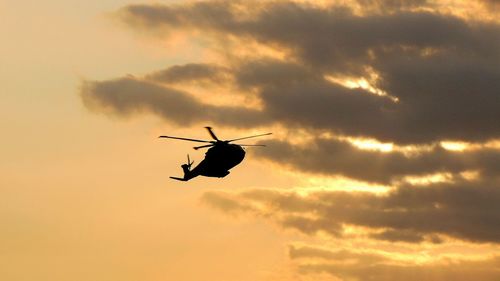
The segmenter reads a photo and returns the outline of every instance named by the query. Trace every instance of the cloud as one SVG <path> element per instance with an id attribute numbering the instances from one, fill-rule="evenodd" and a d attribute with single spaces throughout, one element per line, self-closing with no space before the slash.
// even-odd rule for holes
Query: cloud
<path id="1" fill-rule="evenodd" d="M 366 9 L 367 7 L 370 8 L 374 7 L 382 10 L 393 9 L 399 10 L 405 8 L 424 7 L 428 6 L 429 2 L 428 0 L 355 0 Z"/>
<path id="2" fill-rule="evenodd" d="M 347 260 L 355 260 L 360 263 L 367 263 L 371 264 L 380 262 L 388 260 L 387 256 L 374 252 L 355 252 L 348 250 L 344 249 L 340 250 L 333 250 L 311 246 L 298 246 L 290 245 L 289 248 L 289 256 L 292 260 L 311 259 L 321 260 L 328 261 L 337 261 L 339 262 Z"/>
<path id="3" fill-rule="evenodd" d="M 149 112 L 181 126 L 207 122 L 242 128 L 279 124 L 293 134 L 294 130 L 304 130 L 312 134 L 320 131 L 342 136 L 368 138 L 403 145 L 432 145 L 433 149 L 411 157 L 399 151 L 387 153 L 362 150 L 345 141 L 316 138 L 305 147 L 281 141 L 268 141 L 269 148 L 258 152 L 258 156 L 303 171 L 328 175 L 339 175 L 369 182 L 389 184 L 407 176 L 421 176 L 437 173 L 457 173 L 473 170 L 485 175 L 497 173 L 498 149 L 461 152 L 449 152 L 436 145 L 441 140 L 457 140 L 480 143 L 500 137 L 500 113 L 498 109 L 500 82 L 500 50 L 500 25 L 490 22 L 476 22 L 444 13 L 405 9 L 430 4 L 425 1 L 358 1 L 360 5 L 392 7 L 391 12 L 367 12 L 360 15 L 345 7 L 322 7 L 286 1 L 267 1 L 256 3 L 245 1 L 202 1 L 182 4 L 162 5 L 128 5 L 118 12 L 121 19 L 136 28 L 149 29 L 196 30 L 198 35 L 219 41 L 220 46 L 212 46 L 216 52 L 225 46 L 228 52 L 246 48 L 245 42 L 252 40 L 284 52 L 284 57 L 279 59 L 262 56 L 233 56 L 219 63 L 192 63 L 172 66 L 146 75 L 141 79 L 123 79 L 89 82 L 82 96 L 91 109 L 124 114 Z M 164 85 L 186 86 L 193 83 L 203 84 L 206 96 L 217 90 L 212 84 L 234 90 L 234 94 L 256 98 L 261 106 L 259 110 L 233 106 L 206 105 L 186 91 L 175 90 Z M 389 96 L 375 94 L 365 87 L 349 88 L 328 78 L 366 77 L 375 88 Z M 243 43 L 224 45 L 225 41 L 240 38 Z"/>
<path id="4" fill-rule="evenodd" d="M 493 198 L 497 192 L 488 186 L 492 177 L 498 173 L 499 149 L 487 148 L 462 152 L 448 151 L 435 144 L 445 140 L 459 140 L 478 143 L 500 138 L 500 96 L 497 92 L 500 88 L 500 25 L 493 22 L 475 21 L 430 9 L 425 11 L 409 8 L 429 4 L 425 1 L 412 1 L 409 6 L 400 1 L 368 1 L 367 5 L 395 6 L 390 12 L 371 12 L 357 13 L 349 7 L 336 5 L 328 7 L 303 4 L 290 1 L 202 1 L 167 5 L 128 5 L 117 12 L 120 18 L 135 28 L 151 30 L 173 30 L 194 31 L 199 36 L 212 40 L 207 48 L 234 54 L 215 63 L 189 63 L 155 71 L 140 78 L 121 78 L 105 81 L 87 81 L 82 88 L 83 102 L 91 109 L 117 115 L 152 113 L 178 125 L 190 125 L 207 122 L 240 128 L 279 125 L 290 133 L 300 129 L 309 133 L 326 132 L 335 137 L 331 139 L 316 137 L 305 147 L 282 141 L 266 141 L 270 148 L 256 152 L 258 156 L 298 170 L 326 175 L 339 175 L 373 183 L 395 184 L 407 176 L 423 176 L 436 173 L 452 173 L 462 186 L 471 185 L 480 192 L 491 192 Z M 213 83 L 235 90 L 235 95 L 245 95 L 259 99 L 259 109 L 204 103 L 186 90 L 181 90 L 183 85 L 210 82 L 201 94 L 210 97 Z M 334 235 L 341 235 L 342 225 L 327 216 L 314 218 L 294 213 L 288 213 L 279 220 L 282 225 L 310 233 L 324 230 Z M 373 228 L 385 228 L 371 237 L 384 240 L 428 241 L 432 234 L 441 232 L 438 226 L 419 229 L 375 221 Z M 362 150 L 339 138 L 344 137 L 365 137 L 401 145 L 429 145 L 431 149 L 416 155 L 407 155 L 399 151 L 386 153 Z M 256 54 L 240 56 L 238 50 L 245 49 L 250 40 L 282 52 L 280 58 Z M 485 233 L 475 233 L 471 230 L 455 230 L 450 226 L 442 232 L 465 239 L 485 241 L 494 240 Z M 375 93 L 368 87 L 349 87 L 337 80 L 364 78 L 383 95 Z M 469 184 L 456 175 L 466 171 L 477 171 L 481 179 Z M 425 188 L 433 191 L 452 190 L 443 183 Z M 339 219 L 366 226 L 370 223 Z M 416 192 L 421 192 L 418 187 L 406 186 Z M 360 200 L 357 194 L 346 200 Z M 442 209 L 429 209 L 442 215 Z M 369 197 L 377 203 L 383 199 Z M 235 40 L 236 44 L 223 44 Z"/>
<path id="5" fill-rule="evenodd" d="M 263 123 L 263 117 L 261 113 L 256 110 L 249 109 L 241 107 L 223 106 L 216 106 L 202 103 L 185 92 L 162 86 L 147 81 L 128 77 L 113 80 L 103 81 L 88 81 L 83 83 L 81 94 L 84 104 L 89 108 L 96 111 L 102 111 L 119 116 L 128 116 L 145 112 L 153 113 L 160 116 L 166 120 L 179 125 L 188 125 L 205 121 L 217 122 L 218 124 L 230 126 L 248 127 L 257 125 Z"/>
<path id="6" fill-rule="evenodd" d="M 500 276 L 500 274 L 497 269 L 500 265 L 500 257 L 496 256 L 473 260 L 469 259 L 443 258 L 424 263 L 417 263 L 413 260 L 400 260 L 392 258 L 390 254 L 378 252 L 358 252 L 351 250 L 331 250 L 308 246 L 291 246 L 289 253 L 291 259 L 299 262 L 298 266 L 301 273 L 306 274 L 328 273 L 343 280 L 372 280 L 374 281 L 403 280 L 497 280 Z"/>
<path id="7" fill-rule="evenodd" d="M 488 4 L 494 5 L 498 5 L 500 4 L 500 0 L 479 0 L 481 1 Z"/>
<path id="8" fill-rule="evenodd" d="M 146 79 L 168 84 L 175 83 L 204 82 L 208 82 L 221 83 L 228 78 L 225 72 L 228 70 L 223 67 L 217 65 L 200 63 L 190 63 L 183 65 L 175 65 L 163 70 L 159 71 L 149 74 L 145 77 Z"/>
<path id="9" fill-rule="evenodd" d="M 157 36 L 168 36 L 173 32 L 187 32 L 204 42 L 203 47 L 211 51 L 210 62 L 189 62 L 152 71 L 142 77 L 125 77 L 112 80 L 83 82 L 81 94 L 84 104 L 91 110 L 117 116 L 152 114 L 176 125 L 187 126 L 207 123 L 238 128 L 273 126 L 282 128 L 284 135 L 296 135 L 297 131 L 308 134 L 311 141 L 299 144 L 283 140 L 266 140 L 267 149 L 255 151 L 257 157 L 303 172 L 329 176 L 341 176 L 372 183 L 391 185 L 391 191 L 383 194 L 308 190 L 306 195 L 295 190 L 253 189 L 240 192 L 206 192 L 202 202 L 227 214 L 253 216 L 272 221 L 284 229 L 292 229 L 308 236 L 335 240 L 360 239 L 368 243 L 433 247 L 459 240 L 469 243 L 500 244 L 500 209 L 499 148 L 481 145 L 488 141 L 500 139 L 500 67 L 500 26 L 497 15 L 484 10 L 490 20 L 454 14 L 454 2 L 418 0 L 409 1 L 383 0 L 334 1 L 331 6 L 291 1 L 235 1 L 217 0 L 164 4 L 139 4 L 126 6 L 116 12 L 117 17 L 131 28 Z M 326 273 L 347 280 L 498 280 L 499 257 L 493 257 L 481 260 L 439 259 L 426 263 L 398 259 L 380 251 L 344 249 L 336 250 L 306 246 L 294 247 L 288 253 L 303 274 Z M 366 138 L 394 144 L 397 148 L 410 145 L 420 152 L 408 154 L 397 149 L 387 152 L 360 149 L 345 139 Z M 256 102 L 253 109 L 243 104 L 222 105 L 208 102 L 219 89 L 233 91 L 224 97 L 244 97 Z M 404 179 L 410 176 L 426 176 L 432 174 L 449 174 L 448 181 L 425 184 L 408 183 Z M 454 151 L 444 149 L 438 143 L 451 140 L 474 143 L 477 149 Z M 496 7 L 494 0 L 477 0 L 487 4 L 480 7 Z M 472 171 L 478 174 L 476 179 L 467 178 L 463 173 Z M 352 235 L 349 228 L 362 229 Z"/>
<path id="10" fill-rule="evenodd" d="M 416 233 L 412 231 L 403 231 L 385 230 L 387 231 L 382 231 L 382 232 L 371 235 L 371 237 L 375 239 L 388 241 L 395 242 L 405 242 L 416 243 L 423 242 L 425 241 L 424 236 L 418 233 Z"/>
<path id="11" fill-rule="evenodd" d="M 247 213 L 273 220 L 284 228 L 297 230 L 309 236 L 320 232 L 339 237 L 345 234 L 345 226 L 352 225 L 371 229 L 369 238 L 381 240 L 420 243 L 426 241 L 437 243 L 441 242 L 437 235 L 442 235 L 468 241 L 484 243 L 500 243 L 500 225 L 496 222 L 500 221 L 500 209 L 497 203 L 500 198 L 500 181 L 496 179 L 478 181 L 457 180 L 451 183 L 437 183 L 429 186 L 401 185 L 384 196 L 370 193 L 357 193 L 333 191 L 313 192 L 306 196 L 290 192 L 274 190 L 252 190 L 234 194 L 210 192 L 202 198 L 205 203 L 217 207 L 218 203 L 214 198 L 221 197 L 238 203 L 241 207 L 230 211 Z"/>
<path id="12" fill-rule="evenodd" d="M 500 119 L 500 112 L 495 105 L 499 103 L 500 70 L 497 66 L 500 58 L 499 24 L 483 22 L 470 22 L 465 19 L 442 13 L 400 10 L 391 13 L 356 15 L 346 7 L 320 7 L 284 1 L 254 3 L 238 1 L 214 1 L 171 5 L 132 5 L 124 7 L 118 13 L 123 20 L 136 28 L 157 29 L 183 29 L 200 31 L 205 36 L 225 42 L 229 37 L 255 41 L 270 47 L 283 50 L 287 55 L 284 62 L 270 61 L 263 58 L 252 59 L 236 58 L 243 61 L 231 69 L 235 74 L 237 86 L 244 89 L 251 85 L 256 90 L 270 118 L 287 126 L 294 124 L 304 127 L 326 129 L 338 134 L 369 137 L 384 141 L 405 144 L 420 144 L 446 139 L 480 142 L 500 137 L 500 125 L 494 121 Z M 384 97 L 375 96 L 362 89 L 350 89 L 330 83 L 323 78 L 327 75 L 367 77 L 371 72 L 379 76 L 375 86 L 400 100 L 397 104 Z M 403 1 L 361 1 L 362 4 L 390 6 L 402 6 Z M 411 6 L 425 5 L 426 1 L 411 1 Z M 164 73 L 171 73 L 181 70 L 173 68 Z M 233 46 L 240 49 L 245 47 L 244 43 Z M 195 67 L 187 65 L 183 69 Z"/>
<path id="13" fill-rule="evenodd" d="M 258 4 L 251 1 L 217 1 L 203 2 L 181 5 L 130 5 L 120 10 L 119 14 L 123 20 L 135 27 L 142 27 L 136 22 L 147 23 L 147 28 L 183 28 L 214 32 L 218 35 L 227 35 L 252 38 L 263 43 L 277 43 L 285 48 L 292 49 L 295 55 L 304 62 L 331 69 L 342 65 L 349 69 L 349 65 L 356 69 L 363 66 L 356 63 L 369 64 L 371 55 L 368 51 L 372 50 L 377 55 L 383 54 L 387 48 L 409 47 L 420 48 L 454 48 L 458 51 L 471 51 L 479 55 L 498 55 L 497 48 L 500 40 L 492 36 L 498 31 L 498 25 L 486 23 L 470 24 L 463 19 L 439 13 L 402 11 L 393 13 L 358 16 L 348 9 L 336 6 L 325 8 L 301 4 L 290 1 L 271 1 Z M 373 3 L 382 1 L 368 1 Z M 397 1 L 383 1 L 385 3 Z"/>
<path id="14" fill-rule="evenodd" d="M 257 156 L 300 171 L 325 175 L 339 175 L 363 181 L 384 184 L 388 184 L 400 180 L 406 176 L 424 176 L 439 173 L 449 173 L 454 174 L 472 170 L 477 171 L 484 175 L 493 175 L 499 173 L 500 153 L 497 149 L 482 149 L 459 152 L 446 150 L 439 145 L 434 145 L 429 149 L 413 155 L 408 155 L 401 151 L 396 150 L 389 152 L 385 152 L 359 149 L 349 142 L 336 139 L 315 138 L 309 142 L 302 145 L 293 145 L 285 141 L 269 140 L 262 142 L 268 145 L 267 149 L 254 152 Z"/>

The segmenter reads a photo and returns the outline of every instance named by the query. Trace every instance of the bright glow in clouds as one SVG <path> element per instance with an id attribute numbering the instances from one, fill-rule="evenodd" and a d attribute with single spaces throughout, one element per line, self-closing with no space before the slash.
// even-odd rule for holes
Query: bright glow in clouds
<path id="1" fill-rule="evenodd" d="M 354 139 L 350 139 L 350 140 L 355 146 L 361 148 L 359 149 L 378 150 L 384 152 L 389 152 L 393 150 L 393 144 L 391 143 L 381 143 L 374 140 Z"/>
<path id="2" fill-rule="evenodd" d="M 351 180 L 343 178 L 335 178 L 313 177 L 309 177 L 306 179 L 303 187 L 297 187 L 293 190 L 296 190 L 298 194 L 306 195 L 310 193 L 318 192 L 323 191 L 336 191 L 359 192 L 384 193 L 389 191 L 390 187 L 381 185 L 369 184 L 364 182 L 356 181 Z"/>
<path id="3" fill-rule="evenodd" d="M 379 76 L 375 73 L 371 71 L 369 80 L 363 77 L 359 78 L 338 78 L 329 75 L 325 76 L 325 79 L 333 83 L 339 84 L 345 87 L 352 89 L 359 89 L 357 88 L 363 89 L 370 93 L 380 96 L 388 97 L 394 102 L 399 102 L 399 98 L 390 96 L 384 91 L 373 86 L 374 82 L 375 84 Z"/>
<path id="4" fill-rule="evenodd" d="M 438 183 L 451 182 L 453 177 L 451 174 L 447 173 L 437 173 L 439 174 L 434 174 L 421 176 L 415 177 L 417 176 L 410 176 L 405 178 L 405 180 L 413 185 L 426 185 Z M 469 173 L 464 174 L 469 177 L 469 178 L 473 176 Z"/>
<path id="5" fill-rule="evenodd" d="M 463 151 L 467 149 L 468 148 L 468 144 L 463 142 L 455 142 L 447 141 L 443 141 L 440 143 L 442 147 L 448 150 L 457 151 Z"/>

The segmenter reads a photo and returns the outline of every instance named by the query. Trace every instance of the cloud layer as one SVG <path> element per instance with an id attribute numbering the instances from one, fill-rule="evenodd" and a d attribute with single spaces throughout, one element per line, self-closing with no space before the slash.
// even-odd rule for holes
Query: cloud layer
<path id="1" fill-rule="evenodd" d="M 269 148 L 258 152 L 257 156 L 301 171 L 329 176 L 342 176 L 367 182 L 396 186 L 398 191 L 383 198 L 352 195 L 347 200 L 366 200 L 386 204 L 387 200 L 406 202 L 402 190 L 414 192 L 413 196 L 447 196 L 454 198 L 468 192 L 468 186 L 480 194 L 486 193 L 495 199 L 500 159 L 499 149 L 482 146 L 475 150 L 453 151 L 444 149 L 438 144 L 445 139 L 479 143 L 500 138 L 500 128 L 500 25 L 490 21 L 476 21 L 431 9 L 423 10 L 415 8 L 431 5 L 426 1 L 357 1 L 364 7 L 378 6 L 391 8 L 389 12 L 356 12 L 352 7 L 335 5 L 323 7 L 288 1 L 203 1 L 168 5 L 131 5 L 118 10 L 117 17 L 137 29 L 192 32 L 213 41 L 208 47 L 217 52 L 226 47 L 225 53 L 245 48 L 249 41 L 281 51 L 279 58 L 262 54 L 228 56 L 218 62 L 196 62 L 168 67 L 138 78 L 127 77 L 104 81 L 86 81 L 80 94 L 86 106 L 94 110 L 122 116 L 146 113 L 155 114 L 175 124 L 186 126 L 206 122 L 238 128 L 246 128 L 279 125 L 293 134 L 294 130 L 303 130 L 313 135 L 310 142 L 300 145 L 282 140 L 268 141 Z M 422 241 L 420 234 L 442 233 L 470 240 L 496 241 L 497 229 L 490 230 L 492 236 L 469 229 L 458 229 L 446 224 L 417 228 L 376 221 L 373 227 L 388 228 L 387 232 L 374 234 L 373 238 Z M 234 90 L 235 94 L 256 98 L 260 104 L 259 108 L 237 105 L 216 105 L 200 101 L 198 96 L 189 92 L 189 85 L 203 85 L 205 98 L 210 99 L 216 86 Z M 401 145 L 428 145 L 418 153 L 410 155 L 399 150 L 384 152 L 361 149 L 343 138 L 369 138 Z M 438 173 L 446 174 L 458 180 L 424 189 L 401 185 L 408 176 L 425 176 Z M 310 221 L 300 217 L 288 217 L 287 225 L 302 225 L 304 233 L 321 229 L 322 220 L 331 220 L 336 212 L 330 212 L 318 221 Z M 469 184 L 460 175 L 466 172 L 475 172 L 480 178 Z M 352 87 L 348 85 L 349 79 L 364 79 L 365 84 Z M 334 234 L 342 227 L 338 222 L 324 229 Z M 345 222 L 367 226 L 371 223 L 355 220 Z M 334 137 L 313 136 L 319 132 L 329 134 Z M 459 203 L 453 202 L 453 210 L 459 211 Z M 372 205 L 366 212 L 377 212 Z M 436 205 L 446 199 L 438 197 Z M 485 222 L 485 216 L 480 220 L 471 222 Z M 428 209 L 440 213 L 442 209 Z M 383 209 L 383 214 L 394 214 Z"/>
<path id="2" fill-rule="evenodd" d="M 340 136 L 367 138 L 403 145 L 434 145 L 433 149 L 415 157 L 409 157 L 400 152 L 382 153 L 361 150 L 344 141 L 316 138 L 305 148 L 282 141 L 273 142 L 269 149 L 260 152 L 260 156 L 299 170 L 327 175 L 340 175 L 360 180 L 387 184 L 407 176 L 420 176 L 436 173 L 458 173 L 472 170 L 490 174 L 497 172 L 498 150 L 487 149 L 479 151 L 454 153 L 439 148 L 436 143 L 446 139 L 478 143 L 499 138 L 500 132 L 500 94 L 500 37 L 500 25 L 493 22 L 473 21 L 450 14 L 429 11 L 413 10 L 406 8 L 430 5 L 427 1 L 358 1 L 364 7 L 391 7 L 391 13 L 376 12 L 359 15 L 345 6 L 320 7 L 287 1 L 251 3 L 247 1 L 203 1 L 173 5 L 132 5 L 122 8 L 117 14 L 121 20 L 138 29 L 195 32 L 214 41 L 213 50 L 245 49 L 249 40 L 276 49 L 286 54 L 281 58 L 265 56 L 233 56 L 220 63 L 192 63 L 172 66 L 135 79 L 125 78 L 109 81 L 89 82 L 82 95 L 86 103 L 115 113 L 148 112 L 180 125 L 208 122 L 240 128 L 258 126 L 281 125 L 291 131 L 301 129 L 315 134 L 318 130 Z M 207 99 L 221 86 L 231 89 L 238 95 L 246 95 L 257 99 L 261 105 L 258 110 L 240 106 L 216 106 L 203 103 L 188 92 L 176 89 L 193 83 L 205 86 Z M 370 83 L 369 87 L 349 87 L 337 81 L 361 78 Z M 224 44 L 235 40 L 240 43 Z"/>
<path id="3" fill-rule="evenodd" d="M 497 203 L 500 199 L 500 181 L 496 179 L 485 181 L 469 181 L 458 179 L 452 183 L 438 183 L 427 186 L 410 185 L 406 184 L 399 186 L 393 191 L 383 195 L 334 191 L 314 192 L 304 197 L 296 193 L 276 190 L 252 190 L 236 194 L 226 193 L 207 193 L 203 199 L 206 203 L 223 211 L 232 213 L 245 212 L 275 220 L 280 225 L 285 228 L 295 229 L 306 234 L 325 233 L 339 237 L 343 235 L 346 226 L 352 225 L 371 229 L 370 238 L 389 241 L 403 241 L 411 243 L 417 243 L 425 241 L 440 242 L 439 235 L 475 242 L 500 242 L 500 208 Z"/>
<path id="4" fill-rule="evenodd" d="M 477 260 L 461 260 L 453 262 L 443 259 L 429 263 L 420 264 L 416 264 L 412 261 L 408 261 L 393 259 L 387 253 L 375 252 L 357 252 L 350 250 L 329 250 L 316 247 L 304 246 L 291 246 L 289 253 L 291 259 L 300 261 L 307 260 L 299 264 L 299 269 L 303 274 L 327 273 L 342 279 L 343 280 L 372 280 L 376 281 L 383 280 L 416 280 L 471 280 L 475 279 L 480 280 L 496 280 L 500 277 L 500 273 L 496 270 L 500 265 L 500 257 L 496 256 L 492 257 L 487 257 Z"/>
<path id="5" fill-rule="evenodd" d="M 500 184 L 499 175 L 500 151 L 497 146 L 488 144 L 500 140 L 500 18 L 487 9 L 496 9 L 498 1 L 477 0 L 458 5 L 454 2 L 418 0 L 410 1 L 382 0 L 332 1 L 330 6 L 294 1 L 232 1 L 218 0 L 181 3 L 168 5 L 148 4 L 128 5 L 116 12 L 116 17 L 133 29 L 167 38 L 172 34 L 181 33 L 204 40 L 211 59 L 169 66 L 140 77 L 123 77 L 111 80 L 85 82 L 80 93 L 84 104 L 91 110 L 119 116 L 154 114 L 171 123 L 182 126 L 211 124 L 235 128 L 279 127 L 283 136 L 295 136 L 299 131 L 309 137 L 299 143 L 286 139 L 266 140 L 267 148 L 256 152 L 254 156 L 301 172 L 333 177 L 342 177 L 389 186 L 392 190 L 383 194 L 344 192 L 328 189 L 303 193 L 296 190 L 252 189 L 238 193 L 208 192 L 202 197 L 205 203 L 226 213 L 250 215 L 272 221 L 284 229 L 293 229 L 307 236 L 316 237 L 324 235 L 330 239 L 363 239 L 367 241 L 431 247 L 456 241 L 473 244 L 500 244 Z M 295 245 L 289 252 L 290 259 L 299 263 L 299 271 L 304 274 L 326 273 L 347 280 L 498 280 L 498 255 L 482 259 L 443 259 L 424 264 L 399 260 L 377 251 L 362 252 L 351 249 L 337 250 Z M 387 151 L 361 149 L 352 139 L 370 139 L 394 145 L 395 149 Z M 445 175 L 448 180 L 427 184 L 411 183 L 408 177 L 425 177 L 434 174 Z M 442 141 L 466 142 L 464 150 L 445 149 Z M 465 8 L 479 9 L 475 20 L 458 10 Z M 231 91 L 220 104 L 211 102 L 222 90 Z M 252 99 L 253 104 L 234 103 L 233 97 Z M 352 227 L 363 230 L 354 235 L 348 231 Z"/>
<path id="6" fill-rule="evenodd" d="M 178 125 L 189 125 L 205 121 L 215 122 L 224 125 L 234 125 L 242 127 L 246 127 L 258 125 L 262 123 L 262 117 L 257 111 L 239 107 L 223 106 L 215 106 L 203 103 L 197 100 L 185 92 L 171 88 L 161 86 L 154 83 L 129 77 L 106 81 L 91 81 L 85 83 L 82 87 L 81 95 L 84 103 L 87 107 L 95 111 L 102 111 L 121 116 L 127 116 L 149 112 L 156 114 Z M 190 73 L 175 73 L 172 71 L 152 74 L 153 79 L 167 80 L 172 76 L 185 76 L 182 78 L 189 79 L 186 77 L 194 74 Z"/>
<path id="7" fill-rule="evenodd" d="M 406 176 L 426 176 L 438 173 L 457 174 L 469 171 L 479 172 L 483 176 L 492 176 L 500 172 L 500 150 L 487 148 L 460 152 L 447 150 L 439 145 L 434 145 L 428 149 L 412 155 L 398 150 L 388 152 L 360 149 L 349 142 L 335 139 L 316 138 L 302 146 L 292 145 L 284 141 L 273 140 L 264 142 L 273 149 L 255 151 L 257 155 L 265 159 L 302 171 L 319 174 L 343 176 L 367 182 L 383 184 L 389 184 L 402 179 Z"/>
<path id="8" fill-rule="evenodd" d="M 235 58 L 227 66 L 236 79 L 224 83 L 236 83 L 236 87 L 243 89 L 253 86 L 263 105 L 266 122 L 328 130 L 336 134 L 370 138 L 402 144 L 419 144 L 448 139 L 476 142 L 498 138 L 500 130 L 499 120 L 500 56 L 500 25 L 489 22 L 472 22 L 452 15 L 429 12 L 399 10 L 386 14 L 356 15 L 346 7 L 323 8 L 286 1 L 253 3 L 238 1 L 213 1 L 171 5 L 133 5 L 123 8 L 118 14 L 120 18 L 135 28 L 159 30 L 195 30 L 218 42 L 234 38 L 269 46 L 286 53 L 285 59 L 278 61 L 263 57 Z M 221 70 L 214 66 L 198 64 L 190 64 L 183 66 L 177 66 L 146 76 L 169 83 L 182 83 L 188 75 L 190 80 L 205 79 L 220 79 Z M 366 77 L 374 73 L 379 77 L 372 85 L 399 101 L 395 102 L 386 97 L 374 95 L 364 89 L 352 89 L 329 82 L 324 76 L 353 77 Z M 245 48 L 244 44 L 235 44 L 234 49 Z M 382 2 L 398 6 L 398 1 Z M 414 1 L 416 5 L 425 1 Z"/>

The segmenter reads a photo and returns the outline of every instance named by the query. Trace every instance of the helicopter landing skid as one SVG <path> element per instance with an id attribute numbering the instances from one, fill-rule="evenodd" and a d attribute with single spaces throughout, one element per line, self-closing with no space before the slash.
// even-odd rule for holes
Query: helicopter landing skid
<path id="1" fill-rule="evenodd" d="M 174 179 L 180 181 L 188 181 L 186 179 L 177 177 L 172 177 L 172 176 L 169 178 Z"/>

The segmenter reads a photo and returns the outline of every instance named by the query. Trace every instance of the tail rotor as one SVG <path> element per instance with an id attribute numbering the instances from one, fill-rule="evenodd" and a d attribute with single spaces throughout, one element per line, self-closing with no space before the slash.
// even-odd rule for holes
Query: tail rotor
<path id="1" fill-rule="evenodd" d="M 187 154 L 187 158 L 188 162 L 187 165 L 189 169 L 190 169 L 192 165 L 194 162 L 193 160 L 191 163 L 189 154 Z"/>

